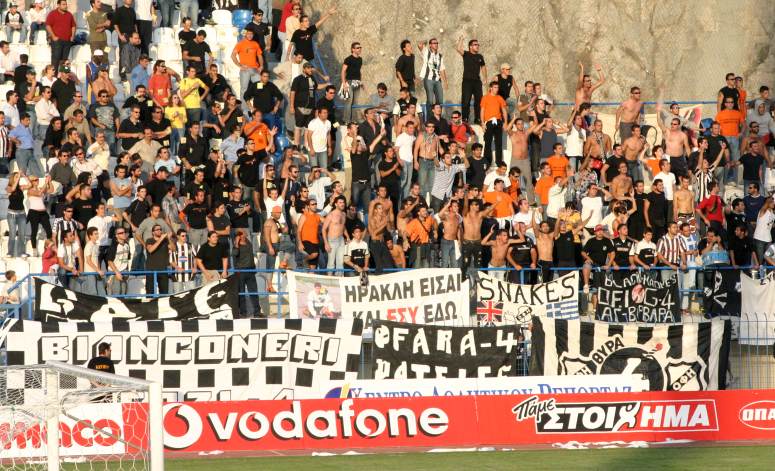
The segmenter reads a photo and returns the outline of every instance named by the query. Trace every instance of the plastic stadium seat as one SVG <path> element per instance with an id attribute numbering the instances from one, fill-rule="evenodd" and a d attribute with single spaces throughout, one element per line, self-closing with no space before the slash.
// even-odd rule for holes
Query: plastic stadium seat
<path id="1" fill-rule="evenodd" d="M 218 25 L 232 25 L 232 12 L 228 10 L 214 10 L 211 17 L 214 22 Z"/>
<path id="2" fill-rule="evenodd" d="M 22 54 L 26 54 L 29 55 L 29 46 L 26 44 L 21 44 L 17 43 L 15 44 L 10 44 L 10 50 L 14 53 L 18 55 Z"/>
<path id="3" fill-rule="evenodd" d="M 165 27 L 157 28 L 153 30 L 152 40 L 156 44 L 162 44 L 166 42 L 175 41 L 176 36 L 174 30 L 171 28 Z"/>
<path id="4" fill-rule="evenodd" d="M 207 25 L 201 28 L 197 28 L 197 31 L 202 30 L 206 31 L 206 40 L 212 49 L 216 48 L 219 45 L 217 44 L 218 36 L 217 31 L 214 26 Z"/>
<path id="5" fill-rule="evenodd" d="M 176 72 L 182 76 L 185 76 L 183 68 L 183 64 L 182 60 L 178 59 L 179 60 L 170 60 L 166 61 L 166 63 L 167 67 Z"/>
<path id="6" fill-rule="evenodd" d="M 229 25 L 217 25 L 216 27 L 217 35 L 217 45 L 225 44 L 230 43 L 235 43 L 237 39 L 239 33 L 237 29 L 233 26 Z"/>
<path id="7" fill-rule="evenodd" d="M 251 10 L 235 10 L 232 14 L 232 25 L 236 27 L 238 30 L 242 30 L 246 25 L 252 21 L 252 14 Z"/>
<path id="8" fill-rule="evenodd" d="M 167 42 L 161 43 L 156 46 L 156 58 L 161 60 L 168 61 L 179 61 L 182 59 L 181 54 L 181 50 L 180 46 L 176 43 L 171 42 Z"/>
<path id="9" fill-rule="evenodd" d="M 91 58 L 91 50 L 90 46 L 86 45 L 80 45 L 78 46 L 73 46 L 70 53 L 71 61 L 75 63 L 86 63 L 90 62 Z"/>
<path id="10" fill-rule="evenodd" d="M 51 56 L 51 51 L 49 45 L 37 45 L 37 44 L 30 47 L 30 51 L 29 58 L 30 62 L 50 62 Z"/>
<path id="11" fill-rule="evenodd" d="M 35 44 L 37 45 L 44 46 L 48 47 L 47 34 L 43 31 L 38 31 L 37 33 L 36 31 Z"/>

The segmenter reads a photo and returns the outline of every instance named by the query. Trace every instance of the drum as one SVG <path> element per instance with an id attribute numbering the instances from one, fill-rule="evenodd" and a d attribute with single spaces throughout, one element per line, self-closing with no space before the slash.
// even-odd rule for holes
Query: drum
<path id="1" fill-rule="evenodd" d="M 721 250 L 712 250 L 702 256 L 703 264 L 704 266 L 715 265 L 728 265 L 730 262 L 729 256 L 727 251 Z"/>

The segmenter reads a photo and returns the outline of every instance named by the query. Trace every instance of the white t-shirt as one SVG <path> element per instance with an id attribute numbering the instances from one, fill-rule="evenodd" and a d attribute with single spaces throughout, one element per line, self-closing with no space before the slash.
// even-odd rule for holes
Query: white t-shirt
<path id="1" fill-rule="evenodd" d="M 151 21 L 152 19 L 151 10 L 152 0 L 135 0 L 134 3 L 135 9 L 136 19 L 142 21 Z"/>
<path id="2" fill-rule="evenodd" d="M 416 136 L 412 135 L 403 132 L 396 138 L 395 145 L 398 149 L 398 154 L 400 159 L 404 162 L 413 163 L 413 149 Z"/>
<path id="3" fill-rule="evenodd" d="M 111 216 L 94 216 L 88 221 L 87 225 L 87 229 L 95 226 L 98 230 L 97 242 L 99 246 L 109 246 L 111 242 L 108 236 L 109 229 L 113 224 L 113 220 Z"/>
<path id="4" fill-rule="evenodd" d="M 62 259 L 65 265 L 72 266 L 76 265 L 78 250 L 80 249 L 80 245 L 77 237 L 72 244 L 60 243 L 57 248 L 57 252 L 58 256 Z M 78 267 L 79 270 L 83 271 L 83 267 Z"/>
<path id="5" fill-rule="evenodd" d="M 588 228 L 593 228 L 602 221 L 602 213 L 603 201 L 601 197 L 597 196 L 591 197 L 587 196 L 582 199 L 581 203 L 582 207 L 581 220 L 586 220 L 589 216 L 589 220 L 585 227 Z"/>
<path id="6" fill-rule="evenodd" d="M 322 210 L 325 200 L 325 187 L 331 185 L 332 181 L 330 177 L 326 176 L 322 176 L 317 179 L 308 185 L 309 191 L 309 195 L 310 199 L 314 199 L 318 204 L 318 210 Z"/>
<path id="7" fill-rule="evenodd" d="M 498 179 L 502 180 L 504 184 L 504 190 L 510 186 L 511 184 L 508 174 L 504 175 L 497 174 L 497 171 L 492 171 L 486 175 L 483 183 L 483 187 L 487 188 L 487 191 L 494 191 L 495 180 Z"/>
<path id="8" fill-rule="evenodd" d="M 663 182 L 664 187 L 664 191 L 666 200 L 671 201 L 673 200 L 673 188 L 676 183 L 675 175 L 672 173 L 668 173 L 660 172 L 654 176 L 654 180 L 659 179 Z"/>
<path id="9" fill-rule="evenodd" d="M 770 209 L 764 213 L 758 216 L 754 233 L 754 239 L 763 242 L 772 242 L 771 230 L 772 226 L 775 221 L 775 215 Z"/>
<path id="10" fill-rule="evenodd" d="M 84 262 L 85 265 L 88 260 L 93 266 L 86 265 L 83 271 L 92 272 L 97 270 L 93 267 L 99 267 L 99 263 L 98 259 L 99 251 L 98 245 L 90 241 L 86 243 L 84 251 Z"/>
<path id="11" fill-rule="evenodd" d="M 579 157 L 583 155 L 583 146 L 586 139 L 586 131 L 583 129 L 576 130 L 575 126 L 571 126 L 571 128 L 566 139 L 566 147 L 565 152 L 567 156 L 574 157 Z"/>
<path id="12" fill-rule="evenodd" d="M 315 119 L 311 120 L 306 129 L 311 132 L 311 140 L 314 153 L 315 152 L 326 152 L 328 147 L 328 143 L 327 139 L 331 129 L 331 124 L 329 120 L 323 121 L 316 117 Z"/>
<path id="13" fill-rule="evenodd" d="M 546 210 L 547 216 L 556 219 L 560 210 L 564 207 L 565 203 L 566 187 L 555 184 L 549 189 L 548 196 L 548 204 Z"/>
<path id="14" fill-rule="evenodd" d="M 285 217 L 285 213 L 286 212 L 282 211 L 284 201 L 281 195 L 275 200 L 268 197 L 264 197 L 264 203 L 266 210 L 267 214 L 271 214 L 272 208 L 277 207 L 281 208 L 281 216 L 279 220 L 280 223 L 285 224 L 286 222 Z"/>
<path id="15" fill-rule="evenodd" d="M 516 228 L 519 223 L 523 223 L 526 228 L 526 235 L 529 236 L 535 243 L 535 236 L 534 232 L 532 228 L 532 221 L 535 213 L 535 209 L 531 208 L 525 213 L 520 211 L 516 213 L 512 216 L 512 228 Z M 536 225 L 542 221 L 542 215 L 538 213 L 535 217 Z"/>

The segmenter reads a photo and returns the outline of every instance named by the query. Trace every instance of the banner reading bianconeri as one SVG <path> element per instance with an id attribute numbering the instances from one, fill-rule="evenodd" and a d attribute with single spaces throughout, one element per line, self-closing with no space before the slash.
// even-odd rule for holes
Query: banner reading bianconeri
<path id="1" fill-rule="evenodd" d="M 96 355 L 99 342 L 109 342 L 117 374 L 161 383 L 165 401 L 317 398 L 323 381 L 356 379 L 359 371 L 362 336 L 362 321 L 354 319 L 342 320 L 257 319 L 131 322 L 119 321 L 98 323 L 21 321 L 13 319 L 0 326 L 0 344 L 5 344 L 8 366 L 42 364 L 50 360 L 83 366 Z M 88 380 L 79 381 L 79 385 L 63 383 L 62 388 L 90 388 Z"/>
<path id="2" fill-rule="evenodd" d="M 665 282 L 658 281 L 644 272 L 634 272 L 627 274 L 623 272 L 607 273 L 603 278 L 602 285 L 598 290 L 598 299 L 595 318 L 600 321 L 611 322 L 675 323 L 681 321 L 680 301 L 677 277 L 673 276 Z"/>
<path id="3" fill-rule="evenodd" d="M 533 321 L 532 352 L 530 360 L 530 375 L 639 375 L 649 383 L 649 390 L 688 391 L 725 389 L 731 334 L 731 324 L 729 320 L 714 319 L 708 322 L 645 326 L 634 324 L 610 324 L 602 322 L 583 322 L 579 320 L 552 320 L 535 317 Z"/>
<path id="4" fill-rule="evenodd" d="M 479 272 L 477 288 L 477 310 L 476 315 L 478 325 L 486 326 L 499 325 L 528 325 L 533 316 L 538 316 L 552 318 L 579 318 L 578 298 L 579 274 L 575 271 L 552 281 L 533 285 L 523 285 L 499 280 L 483 272 Z"/>
<path id="5" fill-rule="evenodd" d="M 524 352 L 521 326 L 475 327 L 449 327 L 429 326 L 383 321 L 374 321 L 374 379 L 451 378 L 475 378 L 509 376 L 515 376 L 519 368 L 518 362 L 524 359 Z"/>
<path id="6" fill-rule="evenodd" d="M 359 277 L 327 276 L 288 271 L 288 289 L 290 318 L 354 318 L 364 320 L 364 328 L 369 329 L 376 320 L 389 320 L 421 324 L 457 326 L 466 326 L 470 324 L 470 298 L 468 281 L 463 281 L 460 269 L 418 269 L 368 277 L 368 284 L 361 286 Z"/>
<path id="7" fill-rule="evenodd" d="M 46 322 L 62 321 L 103 322 L 116 319 L 125 320 L 183 320 L 206 319 L 231 319 L 239 316 L 238 283 L 236 275 L 225 279 L 209 283 L 201 287 L 166 297 L 134 299 L 95 296 L 69 290 L 59 286 L 35 278 L 35 319 Z"/>

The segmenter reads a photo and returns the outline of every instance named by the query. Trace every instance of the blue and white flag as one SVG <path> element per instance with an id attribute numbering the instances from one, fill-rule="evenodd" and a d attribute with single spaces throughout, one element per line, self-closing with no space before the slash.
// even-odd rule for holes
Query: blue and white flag
<path id="1" fill-rule="evenodd" d="M 560 319 L 577 319 L 579 315 L 579 272 L 572 272 L 550 282 L 531 285 L 523 285 L 499 280 L 480 271 L 477 289 L 477 301 L 479 305 L 485 305 L 490 301 L 497 304 L 501 311 L 501 316 L 492 325 L 509 325 L 516 324 L 525 326 L 529 324 L 532 316 Z"/>

